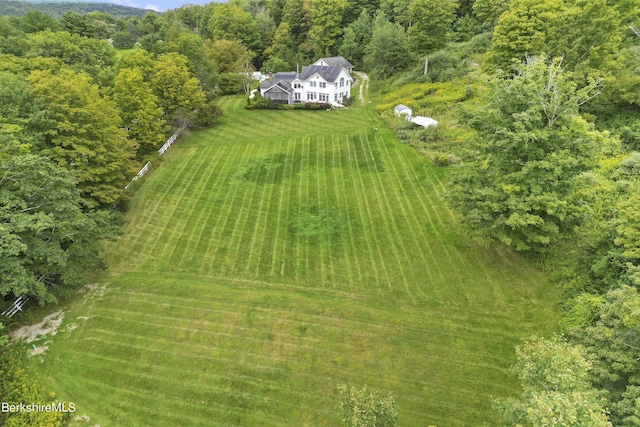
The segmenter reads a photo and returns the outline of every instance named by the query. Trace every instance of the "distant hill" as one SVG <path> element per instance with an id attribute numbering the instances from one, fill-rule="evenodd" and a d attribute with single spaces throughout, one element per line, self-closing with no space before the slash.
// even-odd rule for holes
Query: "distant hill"
<path id="1" fill-rule="evenodd" d="M 48 14 L 57 18 L 66 12 L 73 11 L 83 14 L 90 12 L 96 11 L 108 14 L 115 18 L 138 17 L 143 17 L 150 10 L 99 2 L 82 2 L 73 3 L 60 0 L 47 0 L 47 2 L 39 2 L 34 0 L 26 1 L 1 0 L 0 3 L 0 15 L 22 16 L 27 12 L 33 10 L 38 10 Z"/>

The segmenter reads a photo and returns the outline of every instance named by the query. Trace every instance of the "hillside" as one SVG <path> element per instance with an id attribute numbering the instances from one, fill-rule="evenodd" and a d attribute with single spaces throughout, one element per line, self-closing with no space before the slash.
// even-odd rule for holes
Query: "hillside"
<path id="1" fill-rule="evenodd" d="M 92 2 L 77 2 L 77 3 L 61 1 L 57 1 L 37 2 L 33 1 L 29 2 L 21 1 L 5 0 L 0 3 L 0 15 L 17 16 L 21 16 L 32 10 L 38 10 L 55 17 L 59 17 L 65 13 L 71 11 L 83 14 L 96 11 L 107 14 L 117 19 L 131 17 L 144 17 L 146 13 L 154 11 L 150 10 L 106 3 Z"/>
<path id="2" fill-rule="evenodd" d="M 329 112 L 243 110 L 244 96 L 223 98 L 225 115 L 217 126 L 188 136 L 170 152 L 168 160 L 144 182 L 134 198 L 122 238 L 108 250 L 109 274 L 97 278 L 92 291 L 68 306 L 60 334 L 47 338 L 48 352 L 31 359 L 32 369 L 63 398 L 77 403 L 80 414 L 88 414 L 93 424 L 144 426 L 152 416 L 156 426 L 209 425 L 213 418 L 219 425 L 337 425 L 339 420 L 337 388 L 341 383 L 393 393 L 400 413 L 398 425 L 476 426 L 484 420 L 494 420 L 491 398 L 517 394 L 518 388 L 508 373 L 514 346 L 533 333 L 551 332 L 557 320 L 557 295 L 543 274 L 523 259 L 503 249 L 482 247 L 458 232 L 455 218 L 441 200 L 446 169 L 437 168 L 411 148 L 401 144 L 367 106 Z"/>

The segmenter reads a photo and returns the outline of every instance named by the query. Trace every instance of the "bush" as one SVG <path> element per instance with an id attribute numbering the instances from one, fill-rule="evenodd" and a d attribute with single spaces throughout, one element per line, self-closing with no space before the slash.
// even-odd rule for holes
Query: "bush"
<path id="1" fill-rule="evenodd" d="M 286 104 L 278 103 L 267 99 L 256 93 L 256 95 L 252 100 L 248 98 L 247 104 L 244 108 L 250 110 L 257 109 L 278 110 L 285 109 Z"/>
<path id="2" fill-rule="evenodd" d="M 442 153 L 437 153 L 432 156 L 432 160 L 437 166 L 444 167 L 451 165 L 454 165 L 460 162 L 460 158 L 452 154 Z"/>
<path id="3" fill-rule="evenodd" d="M 33 403 L 44 405 L 55 403 L 55 393 L 51 392 L 47 393 L 37 381 L 29 376 L 23 367 L 23 359 L 26 355 L 24 350 L 20 350 L 15 344 L 9 348 L 5 348 L 0 355 L 0 401 L 12 405 L 23 403 L 25 405 Z M 60 412 L 0 412 L 0 425 L 9 426 L 35 426 L 58 427 L 64 426 L 68 413 Z"/>
<path id="4" fill-rule="evenodd" d="M 222 108 L 218 105 L 214 103 L 210 103 L 198 110 L 197 122 L 198 126 L 206 127 L 212 125 L 223 113 Z"/>

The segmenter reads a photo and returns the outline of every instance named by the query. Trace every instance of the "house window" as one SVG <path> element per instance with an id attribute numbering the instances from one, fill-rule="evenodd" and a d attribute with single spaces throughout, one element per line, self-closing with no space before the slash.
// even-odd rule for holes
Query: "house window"
<path id="1" fill-rule="evenodd" d="M 338 93 L 334 94 L 334 102 L 337 102 L 338 100 L 338 94 L 336 94 Z"/>
<path id="2" fill-rule="evenodd" d="M 315 87 L 317 86 L 315 81 L 311 81 L 310 84 L 311 87 Z"/>
<path id="3" fill-rule="evenodd" d="M 294 84 L 294 88 L 298 89 L 301 88 L 301 84 L 297 82 L 295 83 Z"/>
<path id="4" fill-rule="evenodd" d="M 343 87 L 344 85 L 344 78 L 343 76 L 340 80 L 340 87 Z"/>
<path id="5" fill-rule="evenodd" d="M 319 87 L 322 88 L 326 88 L 326 82 L 319 82 Z"/>
<path id="6" fill-rule="evenodd" d="M 307 100 L 309 100 L 311 101 L 316 99 L 316 92 L 308 92 L 307 95 Z"/>
<path id="7" fill-rule="evenodd" d="M 329 99 L 328 94 L 322 93 L 320 93 L 319 96 L 319 101 L 324 102 L 328 102 Z"/>
<path id="8" fill-rule="evenodd" d="M 295 96 L 295 100 L 300 100 L 300 93 L 296 93 L 294 94 Z"/>

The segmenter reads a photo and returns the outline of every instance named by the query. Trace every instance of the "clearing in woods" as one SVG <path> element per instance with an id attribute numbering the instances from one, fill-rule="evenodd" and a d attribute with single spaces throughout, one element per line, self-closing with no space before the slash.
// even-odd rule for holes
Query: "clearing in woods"
<path id="1" fill-rule="evenodd" d="M 360 105 L 334 111 L 246 111 L 244 96 L 223 98 L 224 117 L 211 129 L 195 132 L 170 149 L 163 164 L 146 179 L 132 201 L 123 237 L 108 248 L 109 271 L 97 280 L 104 292 L 87 294 L 65 307 L 65 319 L 56 336 L 47 337 L 48 351 L 30 359 L 33 372 L 63 400 L 76 402 L 79 414 L 102 426 L 209 426 L 213 425 L 340 426 L 337 386 L 343 384 L 393 393 L 400 415 L 397 425 L 479 426 L 484 420 L 495 421 L 491 398 L 517 394 L 518 386 L 508 373 L 514 346 L 530 335 L 550 333 L 557 323 L 557 292 L 531 263 L 501 248 L 483 248 L 462 234 L 442 199 L 448 170 L 436 167 L 411 148 L 402 145 L 368 108 Z"/>

